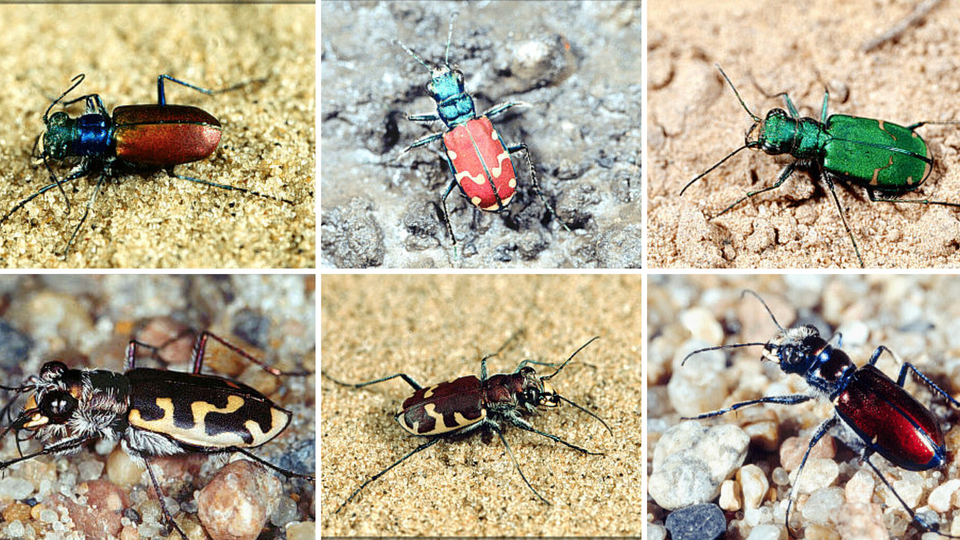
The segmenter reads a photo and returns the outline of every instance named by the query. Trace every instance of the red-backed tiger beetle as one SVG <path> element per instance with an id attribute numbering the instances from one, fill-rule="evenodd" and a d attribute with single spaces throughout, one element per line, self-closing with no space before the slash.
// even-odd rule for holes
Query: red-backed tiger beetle
<path id="1" fill-rule="evenodd" d="M 130 171 L 150 171 L 162 168 L 172 177 L 221 189 L 230 190 L 291 204 L 292 201 L 240 187 L 218 183 L 173 173 L 174 166 L 208 158 L 218 147 L 222 131 L 221 123 L 207 111 L 191 106 L 166 104 L 164 81 L 170 81 L 208 95 L 234 90 L 250 83 L 244 83 L 216 91 L 204 89 L 165 75 L 157 76 L 158 104 L 117 106 L 111 118 L 98 94 L 89 94 L 67 101 L 62 100 L 84 80 L 85 74 L 73 78 L 71 86 L 51 103 L 43 116 L 45 131 L 37 140 L 36 146 L 42 149 L 39 157 L 49 172 L 52 182 L 22 200 L 0 219 L 0 225 L 33 199 L 56 187 L 64 195 L 69 215 L 70 203 L 62 185 L 96 172 L 100 174 L 80 222 L 76 226 L 64 250 L 64 259 L 97 198 L 105 179 Z M 49 113 L 60 102 L 67 106 L 80 101 L 85 101 L 85 113 L 73 119 L 65 112 Z M 59 180 L 51 165 L 51 161 L 75 161 L 75 166 L 65 178 Z"/>
<path id="2" fill-rule="evenodd" d="M 543 194 L 529 150 L 524 142 L 510 147 L 505 144 L 489 119 L 516 106 L 530 106 L 522 102 L 507 102 L 496 105 L 478 116 L 472 96 L 465 91 L 464 75 L 456 66 L 451 67 L 448 60 L 454 20 L 458 14 L 454 13 L 450 21 L 444 65 L 431 66 L 404 44 L 398 42 L 403 49 L 431 72 L 431 78 L 425 88 L 437 105 L 437 114 L 406 115 L 408 120 L 421 123 L 443 122 L 448 129 L 422 137 L 403 149 L 398 158 L 410 150 L 442 138 L 444 146 L 443 156 L 454 178 L 440 199 L 448 231 L 456 251 L 457 238 L 454 234 L 446 204 L 447 198 L 456 185 L 475 208 L 489 212 L 499 212 L 505 209 L 515 196 L 518 178 L 510 155 L 522 151 L 527 159 L 532 184 L 544 207 L 569 232 L 569 228 L 558 216 Z"/>
<path id="3" fill-rule="evenodd" d="M 712 418 L 746 407 L 765 403 L 795 405 L 817 399 L 830 400 L 835 413 L 819 425 L 808 445 L 796 473 L 796 480 L 791 489 L 784 520 L 788 533 L 790 529 L 790 512 L 802 471 L 812 450 L 819 440 L 833 428 L 836 436 L 861 455 L 861 461 L 868 465 L 897 499 L 915 523 L 923 529 L 950 538 L 959 538 L 938 531 L 938 523 L 930 524 L 911 509 L 869 458 L 877 453 L 896 466 L 909 471 L 924 471 L 943 467 L 946 460 L 945 442 L 939 421 L 932 412 L 903 388 L 908 372 L 955 407 L 960 408 L 960 403 L 911 364 L 903 363 L 896 382 L 874 366 L 883 352 L 894 353 L 882 345 L 876 348 L 866 365 L 858 368 L 841 348 L 842 335 L 836 334 L 836 345 L 822 338 L 817 328 L 811 325 L 788 328 L 781 326 L 766 303 L 754 291 L 743 291 L 757 297 L 778 329 L 778 333 L 771 341 L 733 344 L 695 350 L 686 356 L 681 365 L 693 356 L 708 351 L 757 346 L 763 346 L 762 359 L 775 362 L 785 374 L 797 374 L 805 379 L 808 393 L 764 397 L 738 403 L 725 408 L 686 419 L 690 420 Z"/>
<path id="4" fill-rule="evenodd" d="M 295 477 L 313 480 L 315 476 L 289 471 L 268 462 L 249 451 L 275 439 L 290 423 L 293 415 L 250 386 L 222 377 L 201 373 L 207 342 L 211 338 L 274 376 L 307 376 L 309 372 L 283 372 L 257 359 L 242 349 L 209 332 L 201 332 L 193 344 L 191 373 L 137 367 L 138 349 L 143 348 L 156 352 L 163 348 L 131 339 L 126 352 L 126 370 L 122 373 L 100 370 L 71 369 L 61 361 L 49 361 L 42 366 L 38 375 L 31 375 L 19 387 L 0 387 L 18 394 L 29 394 L 21 412 L 0 434 L 0 439 L 13 430 L 18 447 L 21 441 L 36 437 L 45 446 L 40 450 L 0 463 L 0 471 L 17 463 L 43 455 L 67 456 L 78 452 L 88 443 L 98 439 L 119 440 L 124 451 L 146 468 L 159 501 L 164 520 L 184 538 L 188 538 L 167 509 L 162 491 L 150 463 L 151 458 L 185 453 L 226 454 L 238 453 L 289 478 Z M 15 398 L 0 411 L 0 418 L 10 414 Z"/>
<path id="5" fill-rule="evenodd" d="M 599 337 L 594 337 L 575 351 L 566 361 L 559 365 L 531 360 L 523 360 L 513 373 L 488 376 L 486 363 L 488 359 L 499 354 L 513 338 L 503 345 L 500 350 L 481 359 L 480 377 L 466 376 L 427 387 L 423 387 L 407 374 L 401 373 L 362 383 L 346 383 L 321 374 L 338 385 L 354 388 L 360 388 L 398 378 L 402 379 L 414 389 L 413 394 L 403 401 L 395 416 L 401 427 L 412 435 L 429 438 L 425 442 L 365 481 L 335 510 L 337 514 L 367 486 L 407 459 L 446 438 L 483 430 L 497 434 L 525 484 L 543 503 L 550 504 L 528 481 L 503 434 L 503 424 L 509 424 L 544 437 L 587 455 L 603 455 L 603 452 L 592 452 L 566 441 L 559 437 L 537 429 L 520 415 L 537 413 L 538 408 L 555 408 L 565 402 L 596 419 L 612 434 L 612 430 L 601 417 L 557 393 L 548 381 L 559 373 L 578 353 Z M 528 364 L 547 365 L 557 369 L 549 375 L 541 376 Z"/>

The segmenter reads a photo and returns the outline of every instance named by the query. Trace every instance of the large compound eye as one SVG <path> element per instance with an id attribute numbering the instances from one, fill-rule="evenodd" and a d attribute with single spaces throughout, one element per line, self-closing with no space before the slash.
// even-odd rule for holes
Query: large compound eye
<path id="1" fill-rule="evenodd" d="M 77 406 L 77 399 L 65 391 L 58 390 L 50 392 L 43 396 L 39 405 L 40 410 L 43 415 L 50 419 L 52 423 L 63 423 L 67 421 Z"/>
<path id="2" fill-rule="evenodd" d="M 539 405 L 541 399 L 540 392 L 535 388 L 529 388 L 523 391 L 523 400 L 528 403 L 535 405 Z"/>

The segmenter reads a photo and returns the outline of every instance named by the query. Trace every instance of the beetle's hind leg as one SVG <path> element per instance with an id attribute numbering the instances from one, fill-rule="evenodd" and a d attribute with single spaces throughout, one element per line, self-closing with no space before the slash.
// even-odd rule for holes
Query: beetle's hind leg
<path id="1" fill-rule="evenodd" d="M 531 178 L 531 182 L 542 204 L 545 208 L 561 225 L 567 232 L 571 232 L 570 227 L 560 218 L 551 204 L 547 201 L 540 185 L 534 164 L 530 155 L 530 152 L 526 144 L 522 142 L 518 144 L 507 148 L 508 152 L 512 154 L 519 152 L 523 152 L 528 163 Z"/>
<path id="2" fill-rule="evenodd" d="M 432 446 L 441 440 L 441 437 L 434 437 L 410 452 L 389 466 L 367 480 L 359 487 L 333 512 L 337 514 L 367 486 L 407 459 L 420 452 Z"/>
<path id="3" fill-rule="evenodd" d="M 398 373 L 382 378 L 370 381 L 359 383 L 348 383 L 340 381 L 331 377 L 325 373 L 321 372 L 322 376 L 339 385 L 354 388 L 359 388 L 383 382 L 396 378 L 401 378 L 411 386 L 415 391 L 419 390 L 423 387 L 409 376 L 403 373 Z"/>
<path id="4" fill-rule="evenodd" d="M 905 203 L 916 204 L 934 205 L 945 206 L 955 208 L 960 208 L 960 203 L 953 203 L 942 201 L 933 201 L 926 199 L 904 199 L 894 196 L 885 197 L 877 194 L 874 190 L 867 188 L 868 198 L 873 202 Z"/>
<path id="5" fill-rule="evenodd" d="M 523 472 L 500 428 L 495 423 L 489 422 L 486 426 L 497 434 L 503 443 L 508 455 L 513 462 L 523 480 L 531 491 L 543 502 L 551 506 L 551 503 L 538 493 L 534 487 L 530 483 Z"/>

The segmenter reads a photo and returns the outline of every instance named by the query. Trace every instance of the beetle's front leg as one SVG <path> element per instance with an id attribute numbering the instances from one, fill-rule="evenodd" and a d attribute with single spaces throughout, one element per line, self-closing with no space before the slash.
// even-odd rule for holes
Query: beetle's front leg
<path id="1" fill-rule="evenodd" d="M 426 145 L 434 141 L 443 137 L 444 133 L 438 132 L 422 137 L 403 149 L 394 160 L 397 161 L 406 153 L 411 150 L 418 147 Z"/>

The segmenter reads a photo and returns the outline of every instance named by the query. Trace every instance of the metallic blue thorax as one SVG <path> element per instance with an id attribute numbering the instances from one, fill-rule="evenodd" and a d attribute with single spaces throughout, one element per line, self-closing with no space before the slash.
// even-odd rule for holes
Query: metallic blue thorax
<path id="1" fill-rule="evenodd" d="M 100 114 L 86 114 L 79 117 L 76 122 L 76 138 L 72 141 L 71 150 L 73 155 L 84 156 L 97 156 L 104 155 L 112 144 L 112 128 L 110 119 Z"/>
<path id="2" fill-rule="evenodd" d="M 473 98 L 465 92 L 463 74 L 458 70 L 451 70 L 447 65 L 433 70 L 431 81 L 427 85 L 427 89 L 431 96 L 437 103 L 438 115 L 448 128 L 463 124 L 472 119 L 477 118 Z"/>

